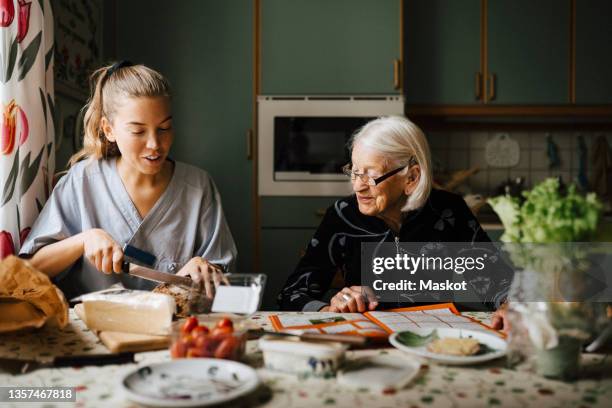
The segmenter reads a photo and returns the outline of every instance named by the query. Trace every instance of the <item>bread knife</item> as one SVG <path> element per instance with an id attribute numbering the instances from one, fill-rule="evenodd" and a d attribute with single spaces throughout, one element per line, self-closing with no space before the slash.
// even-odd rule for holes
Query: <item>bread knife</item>
<path id="1" fill-rule="evenodd" d="M 128 262 L 124 262 L 123 267 L 123 272 L 136 277 L 160 283 L 165 283 L 184 286 L 191 288 L 193 282 L 191 278 L 186 276 L 182 276 L 160 271 L 140 265 Z"/>

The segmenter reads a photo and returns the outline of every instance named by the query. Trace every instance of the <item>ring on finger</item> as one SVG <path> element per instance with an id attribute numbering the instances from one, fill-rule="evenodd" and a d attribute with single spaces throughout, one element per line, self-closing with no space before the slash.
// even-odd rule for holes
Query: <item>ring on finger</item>
<path id="1" fill-rule="evenodd" d="M 349 301 L 351 300 L 351 296 L 345 293 L 343 293 L 342 296 L 343 299 L 348 302 Z"/>

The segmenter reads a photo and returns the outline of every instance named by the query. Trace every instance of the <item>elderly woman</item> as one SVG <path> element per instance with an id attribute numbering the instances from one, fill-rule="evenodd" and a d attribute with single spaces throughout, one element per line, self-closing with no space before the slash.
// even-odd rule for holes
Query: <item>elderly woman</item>
<path id="1" fill-rule="evenodd" d="M 423 132 L 409 120 L 401 117 L 383 117 L 370 122 L 356 133 L 351 142 L 351 164 L 345 167 L 345 173 L 350 177 L 354 194 L 339 200 L 328 209 L 321 223 L 294 272 L 289 277 L 278 298 L 281 309 L 288 310 L 346 312 L 361 312 L 375 309 L 379 304 L 375 297 L 366 295 L 372 292 L 361 286 L 360 267 L 361 242 L 486 242 L 490 240 L 461 197 L 452 193 L 432 188 L 431 158 L 429 148 Z M 324 301 L 324 296 L 331 286 L 338 270 L 342 274 L 344 288 L 328 301 Z"/>

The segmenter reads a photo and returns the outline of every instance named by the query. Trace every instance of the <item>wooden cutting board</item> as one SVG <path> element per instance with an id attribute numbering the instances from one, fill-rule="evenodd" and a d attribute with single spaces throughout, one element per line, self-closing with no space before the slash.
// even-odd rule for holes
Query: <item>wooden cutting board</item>
<path id="1" fill-rule="evenodd" d="M 170 336 L 160 336 L 112 331 L 94 331 L 109 351 L 114 353 L 131 351 L 135 352 L 159 350 L 167 348 L 170 341 Z M 84 308 L 82 304 L 77 304 L 74 308 L 76 315 L 87 324 L 87 321 Z"/>

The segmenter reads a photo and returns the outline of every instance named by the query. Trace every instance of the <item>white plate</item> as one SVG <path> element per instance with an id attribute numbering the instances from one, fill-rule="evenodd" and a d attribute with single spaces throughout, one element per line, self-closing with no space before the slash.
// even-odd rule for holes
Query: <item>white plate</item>
<path id="1" fill-rule="evenodd" d="M 205 406 L 225 402 L 246 394 L 256 389 L 259 384 L 259 379 L 254 369 L 244 364 L 228 360 L 199 358 L 193 359 L 179 359 L 168 362 L 143 366 L 127 374 L 121 381 L 121 387 L 129 400 L 144 405 L 158 407 L 186 407 Z"/>
<path id="2" fill-rule="evenodd" d="M 430 335 L 435 329 L 439 338 L 464 338 L 469 337 L 474 339 L 494 350 L 483 354 L 468 356 L 455 356 L 431 352 L 427 350 L 426 344 L 416 347 L 407 346 L 399 342 L 397 336 L 402 332 L 394 333 L 389 337 L 390 343 L 398 349 L 439 363 L 451 365 L 465 365 L 476 364 L 502 357 L 506 354 L 507 348 L 507 344 L 504 339 L 492 333 L 482 331 L 452 328 L 441 328 L 433 329 L 429 328 L 427 329 L 418 329 L 410 330 L 410 332 L 423 336 Z"/>
<path id="3" fill-rule="evenodd" d="M 337 380 L 339 384 L 359 389 L 366 388 L 372 391 L 382 391 L 392 389 L 398 390 L 402 388 L 412 381 L 418 375 L 421 365 L 417 359 L 403 357 L 384 355 L 375 356 L 364 357 L 345 362 L 345 366 L 337 373 Z"/>

